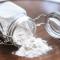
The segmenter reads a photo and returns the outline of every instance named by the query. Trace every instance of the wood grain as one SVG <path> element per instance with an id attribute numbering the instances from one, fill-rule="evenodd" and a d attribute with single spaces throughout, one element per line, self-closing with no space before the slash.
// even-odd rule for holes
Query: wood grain
<path id="1" fill-rule="evenodd" d="M 30 59 L 32 58 L 19 57 L 14 55 L 13 56 L 9 50 L 8 52 L 8 49 L 4 47 L 0 48 L 0 60 L 60 60 L 60 40 L 58 39 L 52 38 L 51 35 L 50 37 L 46 31 L 45 32 L 44 26 L 40 26 L 42 27 L 37 27 L 37 33 L 36 31 L 37 36 L 42 38 L 46 40 L 47 40 L 48 44 L 52 46 L 53 48 L 53 50 L 42 56 L 40 56 L 36 58 L 35 58 Z M 13 2 L 22 7 L 25 9 L 26 9 L 27 13 L 30 17 L 34 18 L 40 14 L 43 13 L 48 14 L 55 11 L 60 11 L 60 4 L 58 3 L 46 2 L 48 1 L 44 2 L 46 1 L 38 1 L 34 0 L 36 1 L 26 0 L 28 1 L 20 0 L 22 1 L 18 0 L 13 0 Z"/>

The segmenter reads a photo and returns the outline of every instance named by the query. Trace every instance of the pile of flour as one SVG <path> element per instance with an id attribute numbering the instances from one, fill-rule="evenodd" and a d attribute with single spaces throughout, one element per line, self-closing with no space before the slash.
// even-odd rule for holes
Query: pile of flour
<path id="1" fill-rule="evenodd" d="M 48 45 L 47 41 L 46 41 L 41 38 L 37 38 L 35 37 L 31 34 L 30 33 L 30 32 L 20 27 L 21 28 L 18 27 L 15 31 L 13 37 L 15 43 L 19 45 L 22 45 L 22 47 L 18 49 L 19 50 L 15 52 L 15 55 L 22 56 L 30 58 L 37 57 L 44 54 L 47 54 L 48 51 L 52 50 L 52 48 L 53 47 L 49 46 Z"/>

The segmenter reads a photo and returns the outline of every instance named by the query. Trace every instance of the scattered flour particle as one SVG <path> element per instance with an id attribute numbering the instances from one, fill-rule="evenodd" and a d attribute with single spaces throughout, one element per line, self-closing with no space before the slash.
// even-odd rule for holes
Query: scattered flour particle
<path id="1" fill-rule="evenodd" d="M 52 50 L 52 47 L 48 46 L 47 42 L 46 42 L 43 40 L 39 38 L 31 37 L 31 39 L 29 39 L 26 41 L 24 43 L 21 48 L 19 48 L 18 52 L 17 50 L 15 54 L 19 56 L 23 56 L 31 58 L 33 57 L 37 57 L 41 55 L 45 54 L 49 51 Z"/>
<path id="2" fill-rule="evenodd" d="M 44 54 L 47 54 L 48 51 L 52 50 L 52 48 L 53 47 L 49 46 L 48 45 L 47 41 L 46 41 L 41 38 L 37 38 L 35 37 L 31 34 L 30 33 L 30 32 L 24 29 L 20 28 L 21 29 L 17 29 L 14 33 L 13 38 L 15 43 L 19 45 L 21 45 L 23 46 L 19 48 L 15 53 L 15 55 L 22 56 L 30 58 L 37 57 Z"/>

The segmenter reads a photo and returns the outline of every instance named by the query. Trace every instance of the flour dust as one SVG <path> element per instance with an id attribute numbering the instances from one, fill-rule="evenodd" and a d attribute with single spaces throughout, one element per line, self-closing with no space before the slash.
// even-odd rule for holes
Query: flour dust
<path id="1" fill-rule="evenodd" d="M 33 36 L 30 32 L 20 27 L 21 28 L 18 27 L 15 31 L 13 37 L 14 42 L 17 44 L 23 46 L 19 48 L 15 53 L 15 55 L 21 56 L 24 57 L 22 56 L 30 58 L 37 57 L 41 55 L 46 54 L 51 50 L 52 50 L 52 47 L 48 45 L 47 41 L 46 41 L 41 38 L 37 38 Z"/>

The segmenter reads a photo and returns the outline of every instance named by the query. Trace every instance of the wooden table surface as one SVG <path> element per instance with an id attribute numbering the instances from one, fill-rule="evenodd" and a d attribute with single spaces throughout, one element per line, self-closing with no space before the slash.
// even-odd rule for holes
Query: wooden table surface
<path id="1" fill-rule="evenodd" d="M 35 33 L 39 36 L 38 37 L 44 38 L 43 39 L 47 40 L 48 44 L 52 46 L 53 48 L 53 50 L 48 53 L 48 54 L 40 56 L 36 58 L 31 58 L 19 57 L 14 55 L 13 56 L 9 50 L 8 52 L 8 49 L 4 47 L 2 48 L 0 48 L 0 60 L 60 60 L 60 40 L 59 39 L 55 39 L 49 36 L 47 32 L 45 30 L 43 26 L 39 27 L 37 27 L 37 32 Z M 51 2 L 43 1 L 35 1 L 37 0 L 33 1 L 30 0 L 26 1 L 21 0 L 23 1 L 15 0 L 13 0 L 13 2 L 22 7 L 25 9 L 26 9 L 28 16 L 32 17 L 33 18 L 37 16 L 42 13 L 49 14 L 51 12 L 60 11 L 60 4 L 58 3 Z"/>

